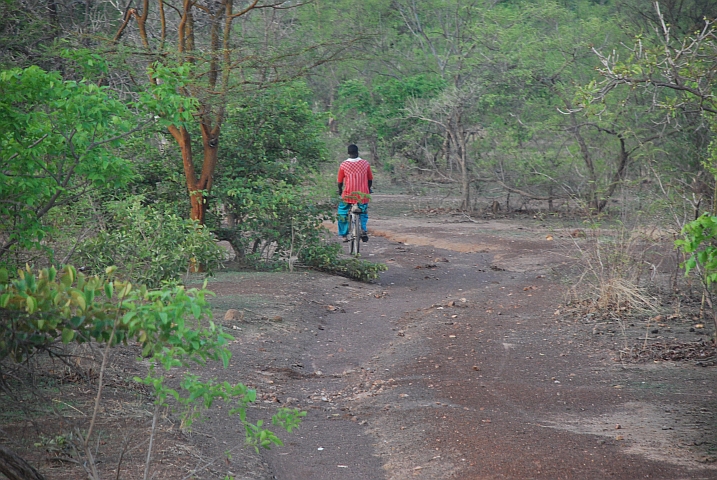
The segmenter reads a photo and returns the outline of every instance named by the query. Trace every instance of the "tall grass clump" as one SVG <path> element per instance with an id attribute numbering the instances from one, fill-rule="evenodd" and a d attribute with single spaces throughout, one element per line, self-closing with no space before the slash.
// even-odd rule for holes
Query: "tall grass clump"
<path id="1" fill-rule="evenodd" d="M 659 301 L 657 294 L 659 287 L 659 270 L 665 258 L 665 244 L 655 230 L 649 231 L 639 228 L 629 229 L 621 225 L 614 229 L 596 228 L 588 230 L 583 239 L 575 239 L 574 243 L 580 272 L 570 291 L 572 298 L 590 311 L 613 312 L 640 311 L 656 311 Z"/>

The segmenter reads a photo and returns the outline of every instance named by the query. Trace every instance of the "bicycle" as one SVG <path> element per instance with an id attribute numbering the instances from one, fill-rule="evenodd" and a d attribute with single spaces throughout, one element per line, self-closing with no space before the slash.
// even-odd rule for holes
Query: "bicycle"
<path id="1" fill-rule="evenodd" d="M 362 230 L 361 227 L 361 208 L 356 204 L 351 204 L 348 220 L 349 225 L 348 238 L 350 249 L 350 254 L 357 256 L 359 255 Z"/>

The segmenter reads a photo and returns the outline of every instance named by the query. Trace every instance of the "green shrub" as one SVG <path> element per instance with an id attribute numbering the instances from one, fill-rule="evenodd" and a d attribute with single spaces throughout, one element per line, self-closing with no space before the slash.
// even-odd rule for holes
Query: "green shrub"
<path id="1" fill-rule="evenodd" d="M 694 270 L 700 278 L 704 288 L 707 302 L 711 309 L 716 331 L 717 333 L 717 307 L 714 300 L 714 287 L 717 282 L 717 217 L 705 213 L 693 221 L 686 224 L 682 230 L 684 238 L 675 241 L 676 247 L 691 256 L 681 265 L 685 270 L 685 276 Z"/>
<path id="2" fill-rule="evenodd" d="M 208 229 L 191 220 L 184 219 L 174 214 L 164 212 L 160 207 L 142 204 L 143 196 L 135 196 L 126 200 L 110 202 L 106 205 L 109 215 L 101 231 L 94 237 L 82 243 L 78 249 L 79 260 L 93 272 L 102 271 L 107 265 L 116 265 L 124 278 L 133 278 L 139 283 L 155 288 L 163 282 L 175 280 L 189 269 L 191 264 L 201 265 L 208 273 L 219 267 L 226 256 L 226 252 L 216 244 L 215 239 Z"/>
<path id="3" fill-rule="evenodd" d="M 257 448 L 281 443 L 274 433 L 262 427 L 262 421 L 253 424 L 246 419 L 246 407 L 256 399 L 256 392 L 240 383 L 235 385 L 213 379 L 200 380 L 198 376 L 186 373 L 178 388 L 169 388 L 162 373 L 176 367 L 186 367 L 193 363 L 203 364 L 209 360 L 221 362 L 226 369 L 231 355 L 226 345 L 232 338 L 213 322 L 207 296 L 212 294 L 204 288 L 186 290 L 181 285 L 152 290 L 113 278 L 115 267 L 107 268 L 105 277 L 96 276 L 86 277 L 70 265 L 58 272 L 54 267 L 34 273 L 29 269 L 18 271 L 16 278 L 10 278 L 6 269 L 0 269 L 0 349 L 0 372 L 4 361 L 23 362 L 38 352 L 46 351 L 52 353 L 57 344 L 96 342 L 105 349 L 134 340 L 142 345 L 142 355 L 151 359 L 146 377 L 133 379 L 152 388 L 156 406 L 169 406 L 168 400 L 179 410 L 183 426 L 189 426 L 203 408 L 209 408 L 213 402 L 222 400 L 229 404 L 229 415 L 237 414 L 246 431 L 247 442 Z M 291 431 L 305 414 L 295 409 L 279 409 L 272 423 Z M 101 391 L 104 360 L 97 388 Z"/>
<path id="4" fill-rule="evenodd" d="M 709 286 L 717 282 L 717 216 L 712 216 L 706 213 L 693 221 L 686 224 L 683 228 L 682 232 L 686 238 L 675 241 L 676 246 L 684 252 L 691 255 L 683 265 L 687 275 L 692 269 L 697 269 L 702 277 L 705 284 Z"/>
<path id="5" fill-rule="evenodd" d="M 234 207 L 242 214 L 235 226 L 216 230 L 220 238 L 231 242 L 245 264 L 270 268 L 293 269 L 295 264 L 367 282 L 377 279 L 381 271 L 387 270 L 387 266 L 353 258 L 341 258 L 341 245 L 326 240 L 322 222 L 335 218 L 335 204 L 314 202 L 297 192 L 296 187 L 283 182 L 264 179 L 252 181 L 235 179 L 235 188 L 228 193 L 235 199 Z"/>
<path id="6" fill-rule="evenodd" d="M 8 257 L 10 252 L 33 250 L 46 251 L 45 237 L 54 230 L 43 218 L 54 208 L 72 204 L 90 189 L 104 186 L 117 187 L 126 183 L 133 175 L 128 161 L 117 156 L 117 151 L 125 138 L 131 135 L 137 126 L 136 115 L 107 88 L 99 87 L 91 82 L 64 81 L 58 72 L 46 72 L 35 65 L 24 70 L 16 69 L 0 71 L 0 210 L 0 260 L 6 265 L 14 264 Z"/>
<path id="7" fill-rule="evenodd" d="M 235 179 L 235 186 L 227 193 L 233 202 L 228 208 L 232 208 L 235 213 L 236 225 L 216 230 L 220 238 L 230 241 L 244 263 L 248 265 L 275 268 L 286 268 L 291 266 L 292 258 L 301 257 L 304 250 L 320 244 L 323 240 L 322 222 L 333 218 L 335 205 L 317 204 L 298 192 L 297 187 L 269 179 Z"/>

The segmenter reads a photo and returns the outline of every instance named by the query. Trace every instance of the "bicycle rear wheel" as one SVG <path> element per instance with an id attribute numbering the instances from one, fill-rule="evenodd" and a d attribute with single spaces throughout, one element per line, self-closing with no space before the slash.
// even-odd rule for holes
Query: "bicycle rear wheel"
<path id="1" fill-rule="evenodd" d="M 360 215 L 355 213 L 351 213 L 350 222 L 350 253 L 357 256 L 359 255 L 360 245 L 360 236 L 361 232 L 360 223 Z"/>

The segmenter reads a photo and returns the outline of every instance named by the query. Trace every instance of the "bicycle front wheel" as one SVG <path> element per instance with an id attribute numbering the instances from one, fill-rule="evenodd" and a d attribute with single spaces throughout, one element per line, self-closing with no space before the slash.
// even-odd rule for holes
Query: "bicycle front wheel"
<path id="1" fill-rule="evenodd" d="M 360 216 L 357 214 L 351 213 L 350 230 L 350 239 L 351 237 L 350 248 L 351 254 L 358 256 L 360 248 L 360 237 L 361 233 L 360 222 Z"/>

